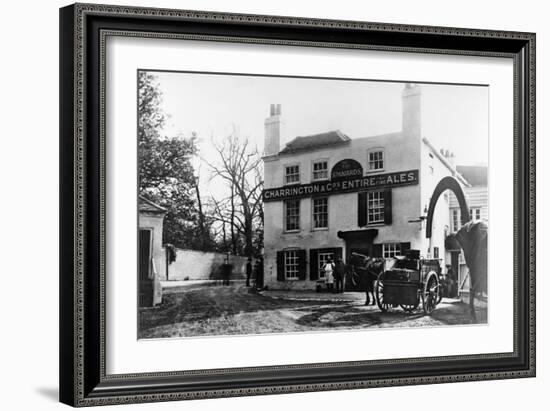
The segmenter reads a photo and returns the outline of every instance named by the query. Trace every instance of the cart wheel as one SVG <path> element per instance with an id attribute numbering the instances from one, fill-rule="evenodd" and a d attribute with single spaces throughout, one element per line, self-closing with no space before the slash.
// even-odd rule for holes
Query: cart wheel
<path id="1" fill-rule="evenodd" d="M 422 295 L 423 309 L 426 314 L 431 314 L 434 310 L 438 302 L 439 298 L 440 290 L 437 275 L 433 272 L 428 273 L 427 277 L 424 283 L 424 287 Z"/>
<path id="2" fill-rule="evenodd" d="M 382 312 L 387 312 L 387 311 L 390 306 L 390 304 L 384 302 L 384 296 L 383 291 L 384 287 L 383 282 L 383 277 L 384 273 L 381 273 L 376 281 L 375 286 L 376 301 L 378 306 Z"/>

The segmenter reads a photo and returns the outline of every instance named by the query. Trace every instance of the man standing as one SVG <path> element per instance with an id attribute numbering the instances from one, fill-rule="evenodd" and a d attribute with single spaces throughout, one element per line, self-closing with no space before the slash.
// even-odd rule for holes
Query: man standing
<path id="1" fill-rule="evenodd" d="M 344 285 L 345 267 L 343 262 L 341 258 L 337 258 L 336 260 L 335 269 L 335 283 L 336 293 L 343 293 L 344 291 Z"/>
<path id="2" fill-rule="evenodd" d="M 447 270 L 447 288 L 448 288 L 447 292 L 447 296 L 454 298 L 458 296 L 457 284 L 457 280 L 456 275 L 451 265 L 447 264 L 446 266 Z"/>
<path id="3" fill-rule="evenodd" d="M 246 287 L 250 287 L 250 280 L 252 272 L 252 260 L 249 256 L 246 265 Z"/>
<path id="4" fill-rule="evenodd" d="M 327 286 L 327 291 L 330 292 L 334 292 L 334 274 L 333 276 L 334 268 L 334 263 L 333 263 L 331 258 L 329 258 L 323 268 L 325 275 L 325 282 Z"/>

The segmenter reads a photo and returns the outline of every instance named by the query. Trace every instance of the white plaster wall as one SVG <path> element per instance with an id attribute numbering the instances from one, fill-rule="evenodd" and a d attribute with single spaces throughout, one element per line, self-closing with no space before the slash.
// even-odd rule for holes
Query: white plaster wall
<path id="1" fill-rule="evenodd" d="M 427 144 L 422 143 L 421 168 L 421 179 L 420 183 L 421 187 L 421 199 L 422 209 L 428 206 L 432 195 L 436 186 L 443 177 L 452 176 L 453 172 L 446 166 L 430 148 Z M 439 247 L 439 257 L 445 259 L 445 253 L 444 242 L 446 233 L 450 232 L 450 221 L 449 204 L 451 191 L 448 190 L 439 197 L 432 222 L 432 247 Z M 428 256 L 429 241 L 423 232 L 422 241 L 421 254 Z M 429 166 L 433 167 L 433 173 L 432 173 Z"/>
<path id="2" fill-rule="evenodd" d="M 176 249 L 176 261 L 168 265 L 168 279 L 166 276 L 166 271 L 161 272 L 161 278 L 172 281 L 191 280 L 207 280 L 220 279 L 220 266 L 225 263 L 226 258 L 226 254 L 222 253 L 206 252 L 192 250 Z M 246 267 L 247 257 L 230 255 L 229 260 L 230 264 L 233 264 L 233 272 L 232 279 L 241 279 L 246 278 Z"/>
<path id="3" fill-rule="evenodd" d="M 308 258 L 310 249 L 332 247 L 342 247 L 345 256 L 345 241 L 337 237 L 338 231 L 358 230 L 358 193 L 353 193 L 329 195 L 329 227 L 325 230 L 312 230 L 312 198 L 303 198 L 300 202 L 300 231 L 289 233 L 284 232 L 284 204 L 282 200 L 264 203 L 265 216 L 264 229 L 265 255 L 265 284 L 271 288 L 310 289 L 315 288 L 315 281 L 309 281 L 309 261 L 307 261 L 306 281 L 277 281 L 276 252 L 282 250 L 292 248 L 306 249 Z M 265 162 L 265 188 L 281 187 L 283 183 L 285 165 L 299 164 L 301 176 L 300 183 L 305 184 L 312 182 L 312 165 L 315 160 L 326 158 L 329 162 L 328 166 L 329 172 L 338 161 L 351 158 L 356 160 L 367 170 L 367 150 L 378 147 L 383 147 L 385 151 L 385 169 L 376 173 L 382 173 L 420 169 L 420 140 L 411 134 L 398 132 L 390 134 L 356 139 L 345 145 L 272 158 Z M 374 243 L 411 241 L 411 247 L 416 248 L 422 245 L 422 233 L 420 223 L 409 221 L 416 220 L 421 214 L 420 185 L 392 188 L 392 225 L 381 225 L 369 226 L 379 230 L 378 236 L 374 239 Z"/>
<path id="4" fill-rule="evenodd" d="M 475 186 L 473 187 L 466 187 L 464 190 L 466 196 L 468 200 L 469 207 L 481 208 L 481 218 L 489 221 L 488 208 L 488 187 L 484 186 Z M 456 198 L 453 193 L 450 200 L 450 207 L 459 209 L 458 202 Z"/>

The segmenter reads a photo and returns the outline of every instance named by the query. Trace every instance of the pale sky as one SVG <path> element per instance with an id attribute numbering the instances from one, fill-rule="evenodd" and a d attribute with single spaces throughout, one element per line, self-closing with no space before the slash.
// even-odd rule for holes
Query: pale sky
<path id="1" fill-rule="evenodd" d="M 400 131 L 402 110 L 401 95 L 405 83 L 399 82 L 354 81 L 296 78 L 205 74 L 185 73 L 155 72 L 164 96 L 164 111 L 169 117 L 163 131 L 165 135 L 174 136 L 180 133 L 189 137 L 193 131 L 198 134 L 200 155 L 210 160 L 216 159 L 209 147 L 213 138 L 217 141 L 224 140 L 235 128 L 240 136 L 247 137 L 262 151 L 264 135 L 264 119 L 269 116 L 270 103 L 282 104 L 282 116 L 286 129 L 286 135 L 282 136 L 281 147 L 296 136 L 313 134 L 338 129 L 353 139 L 391 132 Z M 428 138 L 436 148 L 448 149 L 456 153 L 456 163 L 462 165 L 486 165 L 488 161 L 488 87 L 481 86 L 422 84 L 422 116 L 423 136 Z"/>

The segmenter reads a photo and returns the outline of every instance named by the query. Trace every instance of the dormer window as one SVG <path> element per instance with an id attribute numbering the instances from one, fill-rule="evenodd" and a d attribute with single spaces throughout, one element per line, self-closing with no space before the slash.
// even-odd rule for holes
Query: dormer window
<path id="1" fill-rule="evenodd" d="M 285 167 L 285 184 L 295 184 L 300 183 L 300 170 L 299 165 L 290 165 Z"/>
<path id="2" fill-rule="evenodd" d="M 367 157 L 368 155 L 368 171 L 380 171 L 384 169 L 384 150 L 381 148 L 374 149 L 368 150 Z"/>

